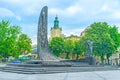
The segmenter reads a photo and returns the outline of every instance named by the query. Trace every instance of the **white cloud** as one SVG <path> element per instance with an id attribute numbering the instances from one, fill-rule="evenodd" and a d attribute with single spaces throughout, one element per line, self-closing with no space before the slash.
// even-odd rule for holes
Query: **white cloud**
<path id="1" fill-rule="evenodd" d="M 2 2 L 8 3 L 12 6 L 20 6 L 25 7 L 23 6 L 28 6 L 28 4 L 31 6 L 32 3 L 35 3 L 39 1 L 40 0 L 33 1 L 35 0 L 27 0 L 21 1 L 23 0 L 2 0 Z M 30 2 L 31 4 L 29 4 Z"/>
<path id="2" fill-rule="evenodd" d="M 10 10 L 6 8 L 1 8 L 0 6 L 0 16 L 3 17 L 13 17 L 17 19 L 15 20 L 21 21 L 21 17 L 16 15 L 15 14 L 15 13 Z"/>
<path id="3" fill-rule="evenodd" d="M 114 19 L 120 19 L 120 10 L 118 11 L 116 11 L 111 14 L 111 17 Z"/>
<path id="4" fill-rule="evenodd" d="M 120 1 L 118 0 L 112 0 L 110 1 L 105 1 L 103 5 L 102 4 L 100 11 L 101 9 L 101 13 L 105 13 L 102 15 L 106 17 L 107 16 L 109 16 L 109 18 L 116 19 L 120 19 L 120 9 L 119 4 L 120 6 Z M 103 15 L 106 14 L 107 13 L 107 15 Z M 98 15 L 98 14 L 97 13 L 97 15 Z"/>
<path id="5" fill-rule="evenodd" d="M 76 6 L 71 6 L 66 9 L 66 13 L 71 15 L 75 15 L 78 14 L 83 11 L 83 8 L 81 6 L 75 5 Z"/>
<path id="6" fill-rule="evenodd" d="M 7 16 L 8 17 L 14 16 L 14 13 L 10 10 L 5 8 L 1 8 L 0 6 L 0 16 L 5 17 Z"/>
<path id="7" fill-rule="evenodd" d="M 107 4 L 104 4 L 103 6 L 102 4 L 101 11 L 105 12 L 103 11 L 108 11 L 109 10 L 109 6 Z"/>
<path id="8" fill-rule="evenodd" d="M 44 1 L 44 0 L 42 1 L 42 0 L 24 0 L 24 1 L 23 0 L 2 0 L 2 2 L 4 2 L 7 4 L 12 8 L 16 9 L 16 11 L 18 11 L 20 15 L 20 14 L 26 16 L 36 15 L 36 14 L 39 14 L 41 9 L 43 6 L 50 5 L 51 2 L 50 0 L 46 0 Z M 15 8 L 15 7 L 17 7 Z M 17 8 L 17 9 L 16 8 Z"/>
<path id="9" fill-rule="evenodd" d="M 64 16 L 75 16 L 84 10 L 83 9 L 81 6 L 77 5 L 71 5 L 73 6 L 68 6 L 68 7 L 64 9 L 56 8 L 50 8 L 49 10 L 49 14 L 56 15 L 56 14 Z"/>
<path id="10" fill-rule="evenodd" d="M 14 4 L 19 3 L 23 3 L 25 1 L 17 0 L 3 0 L 1 1 Z"/>
<path id="11" fill-rule="evenodd" d="M 21 17 L 19 16 L 15 16 L 18 21 L 21 21 Z"/>

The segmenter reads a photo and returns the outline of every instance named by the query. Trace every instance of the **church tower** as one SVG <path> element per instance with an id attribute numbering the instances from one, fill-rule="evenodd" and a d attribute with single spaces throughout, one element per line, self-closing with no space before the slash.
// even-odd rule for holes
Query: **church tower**
<path id="1" fill-rule="evenodd" d="M 62 34 L 62 28 L 59 27 L 59 21 L 57 16 L 56 16 L 54 21 L 54 25 L 51 29 L 50 34 L 50 40 L 54 37 L 63 37 Z"/>

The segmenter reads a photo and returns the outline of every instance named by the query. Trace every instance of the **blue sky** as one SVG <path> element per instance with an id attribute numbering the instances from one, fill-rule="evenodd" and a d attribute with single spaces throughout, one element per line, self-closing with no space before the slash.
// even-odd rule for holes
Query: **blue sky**
<path id="1" fill-rule="evenodd" d="M 21 26 L 24 33 L 28 34 L 31 38 L 34 44 L 36 43 L 37 27 L 39 15 L 40 15 L 41 8 L 46 5 L 48 6 L 48 35 L 50 35 L 50 28 L 53 27 L 54 23 L 53 25 L 54 18 L 57 14 L 59 19 L 60 24 L 59 24 L 61 28 L 62 26 L 63 34 L 65 34 L 67 36 L 72 35 L 70 34 L 78 35 L 88 26 L 94 22 L 102 22 L 106 21 L 107 22 L 111 25 L 115 25 L 119 27 L 120 27 L 120 0 L 0 0 L 0 22 L 2 19 L 9 20 L 11 23 L 12 24 Z M 120 28 L 119 29 L 120 31 Z"/>

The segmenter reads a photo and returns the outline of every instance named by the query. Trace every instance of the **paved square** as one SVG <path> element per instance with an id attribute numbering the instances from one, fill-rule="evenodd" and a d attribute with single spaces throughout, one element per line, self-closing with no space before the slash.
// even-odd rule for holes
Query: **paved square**
<path id="1" fill-rule="evenodd" d="M 101 71 L 87 72 L 81 72 L 67 73 L 63 73 L 49 74 L 31 74 L 33 75 L 29 74 L 22 74 L 12 73 L 4 72 L 0 72 L 0 80 L 120 80 L 120 76 L 119 73 L 120 75 L 120 70 L 115 70 L 111 71 Z"/>

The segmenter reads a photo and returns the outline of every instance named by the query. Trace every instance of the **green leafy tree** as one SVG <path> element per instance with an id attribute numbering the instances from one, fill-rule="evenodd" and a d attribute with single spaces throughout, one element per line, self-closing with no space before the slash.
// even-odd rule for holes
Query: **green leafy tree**
<path id="1" fill-rule="evenodd" d="M 77 59 L 78 59 L 80 54 L 82 54 L 82 47 L 80 41 L 75 41 L 74 43 L 73 54 L 77 54 L 76 60 Z"/>
<path id="2" fill-rule="evenodd" d="M 94 23 L 89 27 L 87 28 L 85 34 L 84 38 L 84 42 L 83 43 L 87 42 L 87 40 L 92 40 L 93 42 L 93 51 L 94 55 L 102 56 L 101 57 L 101 61 L 103 62 L 105 54 L 106 55 L 107 55 L 111 56 L 115 50 L 115 44 L 109 33 L 109 28 L 110 26 L 105 22 L 96 22 L 98 23 Z"/>
<path id="3" fill-rule="evenodd" d="M 110 36 L 113 40 L 115 44 L 115 49 L 117 49 L 120 45 L 120 33 L 118 31 L 118 26 L 117 28 L 114 24 L 113 28 L 112 26 L 110 26 L 109 31 Z"/>
<path id="4" fill-rule="evenodd" d="M 81 51 L 82 54 L 83 52 L 85 56 L 88 55 L 88 46 L 87 45 L 88 35 L 84 35 L 86 36 L 83 36 L 80 38 L 79 43 L 81 45 L 79 45 L 81 49 L 80 51 Z"/>
<path id="5" fill-rule="evenodd" d="M 64 51 L 66 54 L 66 59 L 70 59 L 69 58 L 70 53 L 72 53 L 74 45 L 72 40 L 68 39 L 67 38 L 64 42 Z"/>
<path id="6" fill-rule="evenodd" d="M 60 37 L 56 37 L 52 38 L 52 39 L 49 44 L 51 50 L 53 54 L 59 57 L 62 52 L 63 54 L 64 49 L 63 51 L 64 47 L 64 39 Z"/>
<path id="7" fill-rule="evenodd" d="M 18 42 L 18 46 L 19 54 L 26 53 L 31 53 L 32 49 L 32 40 L 25 34 L 21 34 L 19 37 Z"/>
<path id="8" fill-rule="evenodd" d="M 18 52 L 17 45 L 18 47 L 17 42 L 18 36 L 21 32 L 21 30 L 19 26 L 12 26 L 9 28 L 9 32 L 10 36 L 9 34 L 8 37 L 6 41 L 7 43 L 7 48 L 8 46 L 7 51 L 10 55 L 11 55 L 15 57 L 18 57 L 17 53 L 18 55 Z"/>
<path id="9" fill-rule="evenodd" d="M 5 21 L 1 21 L 0 24 L 0 34 L 1 32 L 0 37 L 0 52 L 2 57 L 6 57 L 6 52 L 5 47 L 6 49 L 6 44 L 7 34 L 6 36 L 7 29 L 9 26 L 10 25 L 9 22 Z"/>
<path id="10" fill-rule="evenodd" d="M 15 56 L 17 49 L 16 51 L 17 47 L 16 49 L 17 43 L 16 45 L 18 36 L 21 32 L 21 28 L 19 26 L 13 25 L 15 26 L 10 25 L 10 22 L 3 20 L 0 22 L 0 33 L 1 31 L 0 40 L 0 52 L 2 57 L 8 57 L 10 55 Z"/>
<path id="11" fill-rule="evenodd" d="M 109 47 L 109 53 L 110 52 L 114 53 L 118 51 L 117 50 L 120 46 L 120 33 L 118 31 L 118 26 L 117 28 L 114 24 L 114 26 L 110 26 L 109 28 L 109 32 L 110 36 L 114 43 L 114 50 L 114 51 L 110 51 L 111 50 L 113 50 L 113 49 L 110 49 Z M 113 54 L 110 53 L 106 55 L 108 62 L 109 65 L 109 57 Z"/>

